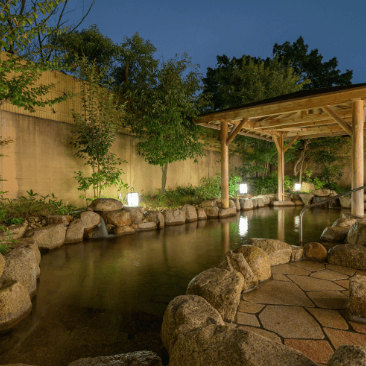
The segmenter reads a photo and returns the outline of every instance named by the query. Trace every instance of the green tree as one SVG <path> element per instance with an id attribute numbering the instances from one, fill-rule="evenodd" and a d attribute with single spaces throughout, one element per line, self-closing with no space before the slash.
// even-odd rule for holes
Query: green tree
<path id="1" fill-rule="evenodd" d="M 191 121 L 198 116 L 208 102 L 208 98 L 196 95 L 201 89 L 201 79 L 197 65 L 193 64 L 191 59 L 184 53 L 180 60 L 176 57 L 166 62 L 162 61 L 159 69 L 154 70 L 154 74 L 149 76 L 145 85 L 126 92 L 127 101 L 127 109 L 126 120 L 132 131 L 139 140 L 137 147 L 138 154 L 142 155 L 149 164 L 161 166 L 162 172 L 162 183 L 161 194 L 165 192 L 168 164 L 177 161 L 193 158 L 197 161 L 195 157 L 204 155 L 202 145 L 198 140 L 198 127 Z M 183 76 L 187 68 L 191 69 L 184 78 Z"/>
<path id="2" fill-rule="evenodd" d="M 59 3 L 59 0 L 48 0 L 40 2 L 33 6 L 31 12 L 24 15 L 18 15 L 10 13 L 10 5 L 16 5 L 18 0 L 7 0 L 4 2 L 0 2 L 0 50 L 5 49 L 8 44 L 13 44 L 17 45 L 17 51 L 13 46 L 12 53 L 8 54 L 7 61 L 0 61 L 0 106 L 6 103 L 10 103 L 18 107 L 22 107 L 31 112 L 35 112 L 34 105 L 45 107 L 46 103 L 51 106 L 75 95 L 66 93 L 62 96 L 53 99 L 39 100 L 39 97 L 47 94 L 49 90 L 55 84 L 46 85 L 41 85 L 40 87 L 30 88 L 41 76 L 42 72 L 49 70 L 57 69 L 60 65 L 60 59 L 56 59 L 51 62 L 42 62 L 34 63 L 21 58 L 17 53 L 35 37 L 38 32 L 43 33 L 47 31 L 51 33 L 56 31 L 46 26 L 46 19 L 36 26 L 25 32 L 23 27 L 27 24 L 32 25 L 37 18 L 39 10 L 44 14 L 51 11 L 53 7 Z M 10 79 L 10 72 L 14 72 L 18 75 Z M 61 32 L 65 30 L 59 30 L 56 32 Z"/>
<path id="3" fill-rule="evenodd" d="M 79 151 L 74 155 L 87 160 L 86 165 L 92 166 L 92 174 L 88 177 L 84 177 L 81 171 L 75 173 L 80 186 L 78 189 L 84 191 L 86 196 L 86 190 L 93 186 L 94 198 L 99 198 L 103 189 L 110 186 L 119 184 L 121 189 L 125 187 L 119 176 L 124 173 L 114 166 L 127 162 L 115 157 L 116 155 L 109 151 L 115 139 L 118 125 L 124 125 L 124 105 L 119 104 L 119 96 L 107 88 L 100 86 L 101 80 L 105 78 L 107 65 L 97 72 L 97 67 L 94 63 L 90 64 L 86 56 L 83 56 L 79 63 L 78 55 L 75 55 L 75 59 L 80 67 L 80 79 L 83 80 L 81 89 L 82 103 L 82 114 L 73 112 L 73 116 L 75 123 L 75 129 L 72 131 L 74 135 L 71 144 Z M 107 84 L 112 81 L 108 80 Z"/>
<path id="4" fill-rule="evenodd" d="M 353 76 L 353 71 L 347 69 L 345 73 L 341 73 L 340 69 L 337 69 L 338 61 L 336 57 L 334 57 L 328 61 L 323 62 L 323 56 L 319 53 L 318 49 L 314 49 L 309 52 L 307 43 L 306 45 L 301 35 L 292 45 L 288 42 L 286 42 L 281 45 L 275 44 L 273 48 L 273 55 L 278 57 L 284 64 L 289 64 L 301 78 L 300 81 L 307 79 L 311 80 L 308 84 L 304 85 L 304 89 L 311 89 L 346 85 L 350 85 L 352 84 L 351 80 Z"/>

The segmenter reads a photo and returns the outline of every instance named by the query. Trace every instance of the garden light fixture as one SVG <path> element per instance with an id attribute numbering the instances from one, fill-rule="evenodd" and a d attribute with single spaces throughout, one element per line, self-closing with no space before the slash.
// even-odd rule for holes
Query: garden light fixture
<path id="1" fill-rule="evenodd" d="M 295 187 L 294 190 L 297 191 L 301 191 L 301 183 L 295 183 Z"/>
<path id="2" fill-rule="evenodd" d="M 127 196 L 128 206 L 131 207 L 137 207 L 139 204 L 139 196 L 137 192 L 131 192 L 133 193 L 128 193 Z M 133 190 L 134 190 L 133 186 L 132 189 Z"/>
<path id="3" fill-rule="evenodd" d="M 248 190 L 247 188 L 247 184 L 243 183 L 239 185 L 240 194 L 247 194 Z"/>

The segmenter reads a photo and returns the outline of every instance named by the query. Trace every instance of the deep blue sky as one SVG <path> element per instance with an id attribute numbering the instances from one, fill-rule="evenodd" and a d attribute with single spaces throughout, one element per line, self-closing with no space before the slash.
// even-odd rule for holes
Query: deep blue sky
<path id="1" fill-rule="evenodd" d="M 96 0 L 89 14 L 77 30 L 96 24 L 102 34 L 108 37 L 116 44 L 122 43 L 124 36 L 130 37 L 137 31 L 144 40 L 150 40 L 157 49 L 155 59 L 163 56 L 166 60 L 184 52 L 193 58 L 193 62 L 200 65 L 200 72 L 205 76 L 208 67 L 216 67 L 216 56 L 225 54 L 229 57 L 239 57 L 244 54 L 264 58 L 271 55 L 274 43 L 282 44 L 286 41 L 295 42 L 301 35 L 310 50 L 317 48 L 324 57 L 323 62 L 337 56 L 339 69 L 344 72 L 348 69 L 353 70 L 353 83 L 366 82 L 366 77 L 364 69 L 366 56 L 365 39 L 365 24 L 366 2 L 357 0 L 202 0 L 134 0 L 130 1 L 116 0 Z M 70 20 L 65 25 L 76 25 L 83 15 L 83 0 L 70 0 L 67 10 L 76 10 L 67 14 L 65 18 Z M 84 0 L 84 14 L 85 14 L 93 0 Z M 48 26 L 54 26 L 52 21 Z"/>

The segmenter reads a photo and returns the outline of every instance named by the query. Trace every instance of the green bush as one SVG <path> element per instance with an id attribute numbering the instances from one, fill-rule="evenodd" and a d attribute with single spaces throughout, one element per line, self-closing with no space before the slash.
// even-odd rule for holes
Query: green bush
<path id="1" fill-rule="evenodd" d="M 249 190 L 252 195 L 256 195 L 269 194 L 277 193 L 278 189 L 278 177 L 277 172 L 272 172 L 264 177 L 248 178 L 249 186 Z M 295 180 L 296 182 L 296 177 L 292 177 L 285 175 L 284 178 L 284 186 L 285 192 L 292 192 L 294 188 Z"/>

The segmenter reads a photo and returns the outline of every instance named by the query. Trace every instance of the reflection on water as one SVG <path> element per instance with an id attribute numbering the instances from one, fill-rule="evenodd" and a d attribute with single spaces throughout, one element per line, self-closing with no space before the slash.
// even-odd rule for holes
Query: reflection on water
<path id="1" fill-rule="evenodd" d="M 298 243 L 298 218 L 301 208 L 292 207 L 276 209 L 265 207 L 222 220 L 214 219 L 165 228 L 159 231 L 141 232 L 126 236 L 109 239 L 99 239 L 82 243 L 66 245 L 42 255 L 40 280 L 31 315 L 20 323 L 11 334 L 0 337 L 0 363 L 22 363 L 41 366 L 64 366 L 80 357 L 94 357 L 100 355 L 109 355 L 146 349 L 151 350 L 163 356 L 160 335 L 162 317 L 167 305 L 174 297 L 184 294 L 189 281 L 195 276 L 206 269 L 217 265 L 228 250 L 238 247 L 247 237 L 277 238 L 292 244 Z M 343 211 L 336 209 L 315 209 L 306 212 L 303 218 L 304 242 L 317 241 L 323 229 L 333 223 Z"/>

